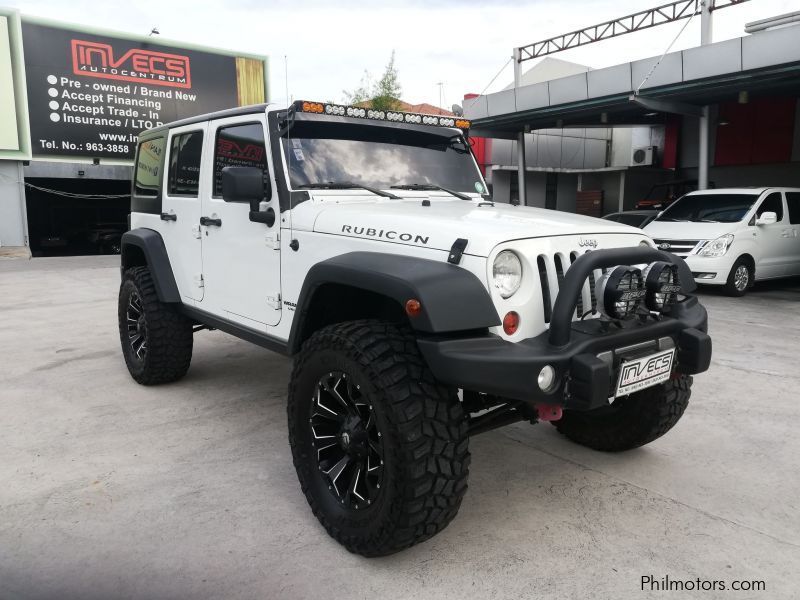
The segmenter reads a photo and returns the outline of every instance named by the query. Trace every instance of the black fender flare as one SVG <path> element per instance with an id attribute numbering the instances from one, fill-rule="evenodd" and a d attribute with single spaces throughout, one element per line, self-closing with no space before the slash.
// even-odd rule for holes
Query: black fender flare
<path id="1" fill-rule="evenodd" d="M 124 273 L 126 269 L 136 266 L 147 266 L 153 279 L 159 300 L 168 303 L 181 303 L 180 295 L 162 236 L 157 231 L 146 228 L 138 228 L 123 233 L 121 240 L 121 272 Z M 133 250 L 133 248 L 138 248 L 140 252 Z M 142 256 L 145 261 L 142 265 Z"/>
<path id="2" fill-rule="evenodd" d="M 383 295 L 394 300 L 403 308 L 408 299 L 418 299 L 422 307 L 421 314 L 408 319 L 415 330 L 428 334 L 435 334 L 484 329 L 500 325 L 501 321 L 486 288 L 472 272 L 450 263 L 393 254 L 357 251 L 337 256 L 316 264 L 308 271 L 299 296 L 289 338 L 290 353 L 297 352 L 302 342 L 303 326 L 316 291 L 326 283 L 339 284 Z"/>

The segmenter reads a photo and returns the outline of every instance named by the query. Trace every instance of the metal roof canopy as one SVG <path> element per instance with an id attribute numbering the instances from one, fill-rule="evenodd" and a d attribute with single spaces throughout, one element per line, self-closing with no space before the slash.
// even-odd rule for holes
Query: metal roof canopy
<path id="1" fill-rule="evenodd" d="M 518 133 L 547 128 L 595 127 L 660 124 L 667 114 L 701 115 L 702 106 L 735 99 L 740 91 L 747 91 L 751 96 L 800 93 L 800 27 L 791 26 L 666 54 L 645 83 L 641 83 L 659 59 L 654 57 L 477 97 L 465 106 L 466 116 L 473 120 L 472 135 L 516 140 Z M 641 85 L 640 94 L 634 91 Z"/>

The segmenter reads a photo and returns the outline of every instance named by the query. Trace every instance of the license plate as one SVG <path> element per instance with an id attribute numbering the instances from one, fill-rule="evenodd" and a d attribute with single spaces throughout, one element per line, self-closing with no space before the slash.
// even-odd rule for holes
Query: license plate
<path id="1" fill-rule="evenodd" d="M 623 360 L 620 367 L 615 397 L 624 396 L 661 383 L 669 379 L 672 370 L 675 348 L 629 360 Z"/>

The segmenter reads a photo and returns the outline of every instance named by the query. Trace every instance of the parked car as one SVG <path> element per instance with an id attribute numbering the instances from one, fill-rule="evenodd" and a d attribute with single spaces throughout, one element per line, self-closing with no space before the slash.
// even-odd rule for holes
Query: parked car
<path id="1" fill-rule="evenodd" d="M 671 252 L 685 259 L 698 283 L 724 286 L 727 293 L 734 296 L 742 296 L 755 281 L 800 275 L 800 188 L 728 188 L 693 192 L 680 198 L 645 227 L 645 232 L 653 238 L 659 249 Z"/>
<path id="2" fill-rule="evenodd" d="M 649 209 L 662 210 L 666 208 L 677 199 L 690 192 L 697 190 L 697 179 L 685 179 L 683 180 L 675 180 L 658 183 L 652 186 L 645 196 L 645 198 L 638 201 L 635 206 L 636 210 Z M 708 187 L 714 188 L 715 186 L 712 181 Z"/>
<path id="3" fill-rule="evenodd" d="M 659 210 L 636 210 L 632 211 L 628 211 L 613 213 L 604 216 L 601 218 L 640 228 L 644 228 L 648 224 L 656 218 L 659 213 Z"/>

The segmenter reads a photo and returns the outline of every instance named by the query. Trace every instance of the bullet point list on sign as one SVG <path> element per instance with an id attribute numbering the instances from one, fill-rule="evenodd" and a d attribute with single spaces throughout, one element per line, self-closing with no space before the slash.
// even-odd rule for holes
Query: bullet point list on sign
<path id="1" fill-rule="evenodd" d="M 59 103 L 54 100 L 53 100 L 49 102 L 49 108 L 54 111 L 59 109 Z"/>
<path id="2" fill-rule="evenodd" d="M 49 96 L 54 98 L 57 97 L 59 92 L 58 91 L 56 88 L 49 88 L 48 91 Z"/>
<path id="3" fill-rule="evenodd" d="M 60 115 L 57 113 L 51 113 L 50 116 L 51 121 L 56 122 L 60 121 Z"/>
<path id="4" fill-rule="evenodd" d="M 58 80 L 56 76 L 51 74 L 46 77 L 47 81 L 50 85 L 54 85 L 56 84 Z"/>

